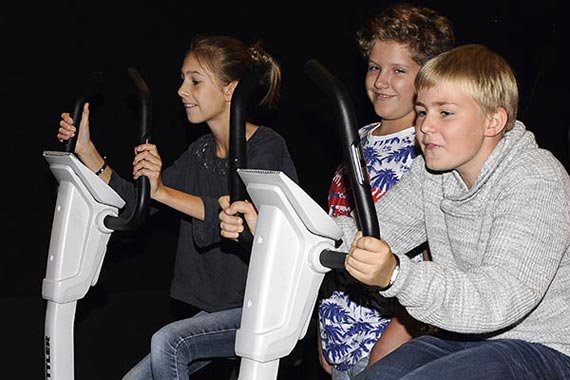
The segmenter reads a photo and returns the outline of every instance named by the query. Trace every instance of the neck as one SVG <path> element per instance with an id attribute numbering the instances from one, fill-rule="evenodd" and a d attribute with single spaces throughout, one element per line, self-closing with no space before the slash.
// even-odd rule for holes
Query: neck
<path id="1" fill-rule="evenodd" d="M 408 128 L 414 125 L 415 117 L 415 113 L 413 111 L 403 116 L 395 119 L 381 119 L 381 126 L 374 131 L 373 135 L 381 136 L 396 133 Z"/>
<path id="2" fill-rule="evenodd" d="M 385 121 L 381 121 L 381 125 L 373 131 L 373 135 L 378 136 L 382 136 L 391 134 L 399 132 L 413 126 L 413 124 L 393 123 L 392 123 Z"/>
<path id="3" fill-rule="evenodd" d="M 225 158 L 229 156 L 230 142 L 230 134 L 229 125 L 225 128 L 209 128 L 212 134 L 216 145 L 216 155 L 221 158 Z M 247 142 L 259 127 L 251 123 L 247 122 L 245 130 L 245 136 Z"/>

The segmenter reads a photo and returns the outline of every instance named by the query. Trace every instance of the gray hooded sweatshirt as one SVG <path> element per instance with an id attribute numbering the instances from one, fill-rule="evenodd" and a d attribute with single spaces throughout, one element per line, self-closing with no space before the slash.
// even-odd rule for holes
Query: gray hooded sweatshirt
<path id="1" fill-rule="evenodd" d="M 550 152 L 538 147 L 533 134 L 520 121 L 506 134 L 486 161 L 472 189 L 467 187 L 457 172 L 434 173 L 426 171 L 424 157 L 417 157 L 408 172 L 376 205 L 381 235 L 399 257 L 401 270 L 392 287 L 380 294 L 386 297 L 396 297 L 412 316 L 419 320 L 445 330 L 487 339 L 508 338 L 540 343 L 570 356 L 570 179 L 565 168 Z M 433 261 L 414 263 L 404 254 L 425 241 L 429 244 Z M 344 231 L 344 250 L 348 249 L 356 231 L 353 218 L 341 217 L 335 219 Z"/>

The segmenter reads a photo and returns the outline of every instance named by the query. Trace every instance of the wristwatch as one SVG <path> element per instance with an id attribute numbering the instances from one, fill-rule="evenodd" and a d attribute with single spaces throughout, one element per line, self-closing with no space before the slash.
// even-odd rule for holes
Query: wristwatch
<path id="1" fill-rule="evenodd" d="M 400 270 L 400 260 L 398 256 L 398 255 L 393 254 L 394 257 L 396 261 L 396 265 L 393 271 L 390 279 L 388 284 L 384 287 L 380 287 L 378 291 L 385 291 L 389 289 L 393 285 L 397 278 L 399 274 Z"/>

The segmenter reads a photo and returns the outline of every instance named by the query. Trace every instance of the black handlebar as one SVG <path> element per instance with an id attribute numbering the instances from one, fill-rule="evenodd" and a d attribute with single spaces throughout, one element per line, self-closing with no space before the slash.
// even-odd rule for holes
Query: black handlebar
<path id="1" fill-rule="evenodd" d="M 75 102 L 73 111 L 71 116 L 78 129 L 79 127 L 79 123 L 75 121 L 80 121 L 83 107 L 83 105 L 86 101 L 86 95 L 81 95 Z M 64 152 L 74 153 L 77 140 L 77 134 L 64 142 Z"/>
<path id="2" fill-rule="evenodd" d="M 230 192 L 230 202 L 247 199 L 247 192 L 245 186 L 238 174 L 236 169 L 247 168 L 246 147 L 246 129 L 247 107 L 249 100 L 255 89 L 263 83 L 261 67 L 254 65 L 238 83 L 233 94 L 230 109 L 230 147 L 229 156 L 230 182 L 229 186 Z M 244 223 L 245 230 L 239 236 L 238 240 L 243 247 L 247 249 L 251 249 L 253 240 L 253 236 L 248 228 L 246 223 Z"/>
<path id="3" fill-rule="evenodd" d="M 144 221 L 148 215 L 150 200 L 150 184 L 149 180 L 146 176 L 142 176 L 137 179 L 137 200 L 135 208 L 129 217 L 122 217 L 106 216 L 104 220 L 105 226 L 112 230 L 125 231 L 133 230 L 139 227 Z M 139 144 L 150 142 L 151 136 L 150 136 L 152 121 L 152 105 L 150 91 L 148 86 L 138 71 L 133 67 L 129 67 L 128 72 L 131 79 L 136 86 L 138 91 L 140 107 L 140 133 Z"/>
<path id="4" fill-rule="evenodd" d="M 138 228 L 146 218 L 149 209 L 150 201 L 150 182 L 146 176 L 142 176 L 137 181 L 137 200 L 135 208 L 129 217 L 116 217 L 108 215 L 104 219 L 104 223 L 106 227 L 112 230 L 126 231 Z M 140 112 L 140 136 L 139 143 L 149 142 L 151 129 L 152 109 L 150 91 L 148 86 L 138 71 L 135 67 L 131 67 L 127 70 L 131 80 L 135 85 L 139 94 Z M 77 129 L 75 136 L 67 140 L 64 144 L 64 152 L 74 153 L 82 115 L 83 106 L 96 90 L 101 78 L 97 77 L 93 77 L 80 93 L 75 102 L 73 111 L 71 116 Z"/>
<path id="5" fill-rule="evenodd" d="M 342 143 L 343 151 L 349 176 L 352 194 L 354 199 L 357 217 L 364 236 L 372 236 L 380 239 L 380 231 L 371 192 L 371 188 L 365 162 L 363 158 L 355 112 L 354 108 L 347 91 L 340 81 L 336 78 L 315 59 L 311 59 L 305 63 L 305 72 L 330 99 L 333 103 L 335 114 L 340 131 L 340 139 Z M 331 269 L 343 269 L 346 253 L 326 250 L 321 253 L 320 263 Z"/>
<path id="6" fill-rule="evenodd" d="M 77 132 L 79 131 L 79 127 L 82 116 L 83 106 L 99 89 L 100 84 L 101 80 L 100 73 L 93 73 L 89 78 L 87 82 L 81 90 L 75 101 L 73 110 L 71 114 L 74 123 L 77 128 Z M 70 153 L 74 153 L 76 145 L 78 133 L 76 133 L 73 137 L 63 142 L 64 147 L 63 148 L 64 151 Z"/>

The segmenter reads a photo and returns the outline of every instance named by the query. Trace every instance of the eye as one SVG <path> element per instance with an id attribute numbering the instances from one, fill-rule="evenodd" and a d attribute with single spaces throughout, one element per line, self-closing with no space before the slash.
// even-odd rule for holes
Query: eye
<path id="1" fill-rule="evenodd" d="M 407 71 L 403 69 L 399 68 L 395 68 L 397 69 L 394 69 L 395 73 L 400 74 L 405 74 Z"/>
<path id="2" fill-rule="evenodd" d="M 440 113 L 443 118 L 445 118 L 453 115 L 453 113 L 448 111 L 441 111 Z"/>
<path id="3" fill-rule="evenodd" d="M 426 116 L 427 112 L 423 109 L 417 109 L 416 107 L 415 113 L 416 111 L 417 118 L 422 118 Z"/>
<path id="4" fill-rule="evenodd" d="M 376 65 L 370 64 L 368 66 L 368 70 L 369 72 L 378 71 L 380 70 L 380 67 Z"/>

